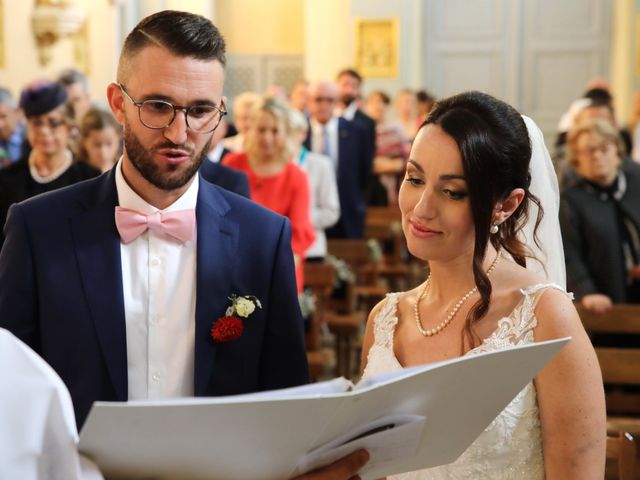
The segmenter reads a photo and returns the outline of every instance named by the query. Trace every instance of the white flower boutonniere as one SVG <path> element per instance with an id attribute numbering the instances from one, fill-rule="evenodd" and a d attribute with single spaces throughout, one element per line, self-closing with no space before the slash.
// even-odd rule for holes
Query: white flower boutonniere
<path id="1" fill-rule="evenodd" d="M 243 334 L 244 326 L 242 319 L 246 319 L 254 312 L 256 308 L 262 308 L 261 302 L 254 296 L 239 296 L 234 294 L 229 298 L 232 303 L 226 310 L 224 316 L 219 318 L 213 323 L 210 334 L 213 341 L 219 343 L 232 341 L 237 339 Z"/>

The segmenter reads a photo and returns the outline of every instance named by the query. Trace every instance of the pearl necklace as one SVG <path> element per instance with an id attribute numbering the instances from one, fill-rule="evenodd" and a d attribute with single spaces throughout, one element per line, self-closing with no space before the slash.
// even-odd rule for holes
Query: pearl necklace
<path id="1" fill-rule="evenodd" d="M 419 303 L 425 295 L 430 285 L 430 281 L 431 275 L 429 275 L 421 292 L 414 303 L 414 315 L 417 328 L 423 336 L 428 337 L 438 334 L 450 323 L 466 300 L 477 291 L 477 285 L 461 297 L 449 314 L 447 318 L 431 329 L 424 329 L 420 318 L 419 309 Z M 498 252 L 494 260 L 485 274 L 490 275 L 495 268 L 500 258 L 500 252 Z"/>

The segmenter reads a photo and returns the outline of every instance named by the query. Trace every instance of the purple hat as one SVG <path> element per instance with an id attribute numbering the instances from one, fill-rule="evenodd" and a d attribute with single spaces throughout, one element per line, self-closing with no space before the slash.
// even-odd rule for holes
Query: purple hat
<path id="1" fill-rule="evenodd" d="M 67 101 L 67 94 L 65 89 L 61 84 L 51 81 L 38 81 L 27 86 L 21 93 L 19 105 L 27 118 L 44 114 L 53 110 Z"/>

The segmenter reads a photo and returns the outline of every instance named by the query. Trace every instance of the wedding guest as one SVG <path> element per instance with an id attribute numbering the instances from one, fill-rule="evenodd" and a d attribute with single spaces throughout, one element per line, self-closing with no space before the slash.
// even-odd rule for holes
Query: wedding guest
<path id="1" fill-rule="evenodd" d="M 410 253 L 429 264 L 430 273 L 425 282 L 410 291 L 389 294 L 369 315 L 362 353 L 363 377 L 423 364 L 556 338 L 571 337 L 569 344 L 528 384 L 453 464 L 391 477 L 395 479 L 476 478 L 533 479 L 556 478 L 602 479 L 605 471 L 606 419 L 602 379 L 595 352 L 566 291 L 526 267 L 532 251 L 518 237 L 527 216 L 529 202 L 540 203 L 530 190 L 530 160 L 532 152 L 525 121 L 511 106 L 484 93 L 468 92 L 439 101 L 415 137 L 399 199 L 403 229 Z"/>
<path id="2" fill-rule="evenodd" d="M 114 166 L 121 152 L 122 134 L 122 128 L 116 121 L 111 112 L 97 108 L 91 108 L 82 118 L 79 128 L 80 134 L 78 156 L 78 160 L 85 163 L 102 172 L 106 172 Z"/>
<path id="3" fill-rule="evenodd" d="M 397 121 L 387 119 L 388 110 L 390 105 L 390 98 L 384 91 L 373 91 L 366 98 L 365 111 L 376 122 L 376 155 L 374 161 L 374 170 L 378 177 L 380 182 L 385 188 L 389 205 L 397 205 L 398 178 L 405 168 L 405 163 L 409 153 L 409 141 L 401 124 Z"/>
<path id="4" fill-rule="evenodd" d="M 18 105 L 12 93 L 7 89 L 0 87 L 0 169 L 16 162 L 28 154 L 30 146 L 26 137 L 26 128 Z"/>
<path id="5" fill-rule="evenodd" d="M 397 121 L 401 124 L 405 136 L 408 142 L 412 141 L 416 133 L 418 127 L 425 117 L 419 117 L 418 106 L 418 101 L 415 92 L 406 88 L 400 90 L 396 95 L 394 103 Z"/>
<path id="6" fill-rule="evenodd" d="M 426 118 L 430 112 L 434 105 L 436 100 L 432 94 L 425 90 L 418 90 L 416 94 L 418 113 L 418 122 L 416 126 L 416 129 L 421 126 L 422 123 Z"/>
<path id="7" fill-rule="evenodd" d="M 89 92 L 88 80 L 84 74 L 75 68 L 69 68 L 62 71 L 58 77 L 58 82 L 65 88 L 73 117 L 76 123 L 80 123 L 81 120 L 91 107 L 91 98 Z"/>
<path id="8" fill-rule="evenodd" d="M 309 151 L 303 144 L 308 134 L 309 127 L 306 119 L 303 114 L 296 110 L 292 110 L 289 115 L 290 131 L 289 137 L 295 162 L 307 173 L 310 184 L 311 196 L 311 221 L 314 227 L 316 240 L 306 252 L 307 260 L 322 261 L 327 254 L 327 246 L 325 229 L 332 227 L 338 220 L 340 216 L 340 206 L 334 168 L 330 158 L 324 155 Z"/>
<path id="9" fill-rule="evenodd" d="M 233 113 L 234 127 L 237 132 L 235 135 L 227 137 L 222 141 L 223 147 L 233 152 L 238 152 L 245 151 L 246 147 L 244 143 L 245 141 L 245 136 L 251 125 L 250 123 L 255 105 L 260 99 L 260 95 L 253 92 L 244 92 L 237 96 L 233 103 Z"/>
<path id="10" fill-rule="evenodd" d="M 302 80 L 295 83 L 292 88 L 289 97 L 289 102 L 292 108 L 308 116 L 307 107 L 308 109 L 308 90 L 309 84 L 306 80 Z"/>
<path id="11" fill-rule="evenodd" d="M 372 169 L 373 151 L 369 151 L 366 135 L 362 127 L 354 122 L 333 115 L 338 99 L 338 93 L 334 84 L 326 81 L 311 83 L 309 90 L 310 97 L 309 110 L 310 131 L 304 146 L 311 151 L 322 154 L 331 158 L 336 174 L 341 212 L 341 217 L 335 225 L 327 230 L 327 238 L 364 238 L 367 193 L 370 180 L 373 174 Z"/>
<path id="12" fill-rule="evenodd" d="M 199 179 L 197 172 L 206 156 L 210 137 L 224 114 L 224 90 L 225 40 L 209 19 L 186 12 L 162 11 L 142 19 L 128 35 L 121 50 L 116 81 L 107 87 L 107 97 L 113 114 L 124 129 L 124 151 L 117 165 L 104 175 L 12 206 L 5 227 L 6 241 L 0 253 L 0 326 L 11 331 L 53 367 L 70 391 L 78 427 L 82 427 L 94 402 L 228 395 L 275 389 L 307 383 L 308 371 L 303 334 L 303 323 L 297 298 L 289 221 L 242 197 Z M 53 135 L 64 123 L 58 111 L 39 119 L 38 134 Z"/>
<path id="13" fill-rule="evenodd" d="M 347 68 L 340 71 L 336 77 L 337 101 L 333 114 L 357 125 L 363 133 L 358 141 L 362 146 L 369 163 L 372 164 L 376 149 L 376 129 L 374 120 L 361 109 L 363 77 L 357 71 L 351 68 Z M 367 180 L 365 196 L 367 205 L 374 206 L 380 206 L 387 205 L 388 201 L 384 187 L 380 183 L 378 177 L 370 170 Z"/>
<path id="14" fill-rule="evenodd" d="M 67 95 L 63 87 L 56 82 L 38 81 L 25 88 L 21 94 L 20 106 L 27 120 L 27 136 L 32 148 L 28 156 L 0 171 L 0 224 L 4 225 L 9 207 L 14 204 L 39 194 L 55 190 L 98 175 L 99 171 L 84 163 L 76 162 L 69 146 L 69 142 L 74 124 L 66 105 Z M 5 237 L 0 234 L 0 247 Z"/>
<path id="15" fill-rule="evenodd" d="M 224 161 L 225 165 L 245 173 L 249 177 L 250 198 L 261 205 L 288 218 L 291 222 L 292 232 L 291 244 L 294 255 L 298 291 L 301 292 L 304 284 L 303 277 L 303 264 L 307 249 L 313 244 L 315 237 L 313 226 L 310 219 L 310 203 L 311 199 L 308 179 L 306 173 L 292 161 L 292 154 L 287 141 L 289 108 L 274 97 L 265 97 L 255 105 L 245 141 L 246 152 L 229 154 Z"/>
<path id="16" fill-rule="evenodd" d="M 608 121 L 601 119 L 591 119 L 578 124 L 568 132 L 568 158 L 577 176 L 562 194 L 561 213 L 560 217 L 564 242 L 568 285 L 585 308 L 600 313 L 610 310 L 613 303 L 640 303 L 640 166 L 633 163 L 623 164 L 622 157 L 624 147 L 617 131 Z"/>

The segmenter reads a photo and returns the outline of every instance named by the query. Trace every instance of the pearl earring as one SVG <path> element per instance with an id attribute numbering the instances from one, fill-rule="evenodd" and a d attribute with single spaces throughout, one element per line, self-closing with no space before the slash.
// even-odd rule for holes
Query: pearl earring
<path id="1" fill-rule="evenodd" d="M 493 234 L 497 234 L 499 230 L 499 224 L 495 223 L 490 227 L 490 233 Z"/>

